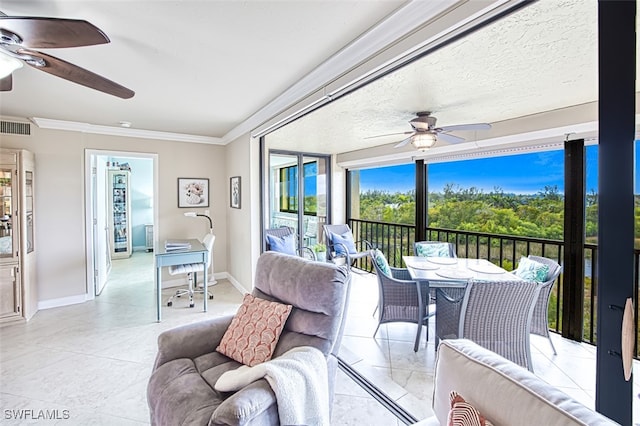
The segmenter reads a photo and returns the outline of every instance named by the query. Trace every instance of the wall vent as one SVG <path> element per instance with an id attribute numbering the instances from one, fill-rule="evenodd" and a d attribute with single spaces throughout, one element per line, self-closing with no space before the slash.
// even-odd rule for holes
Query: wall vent
<path id="1" fill-rule="evenodd" d="M 30 123 L 15 122 L 5 121 L 0 121 L 0 134 L 5 134 L 30 135 Z"/>

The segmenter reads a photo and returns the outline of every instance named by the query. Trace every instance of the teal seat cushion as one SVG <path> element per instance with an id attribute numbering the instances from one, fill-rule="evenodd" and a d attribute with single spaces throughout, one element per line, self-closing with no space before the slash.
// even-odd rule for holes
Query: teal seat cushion
<path id="1" fill-rule="evenodd" d="M 514 274 L 523 279 L 530 281 L 545 282 L 549 271 L 549 266 L 536 261 L 530 259 L 526 257 L 522 257 L 519 262 L 518 267 Z"/>
<path id="2" fill-rule="evenodd" d="M 418 256 L 423 257 L 450 257 L 450 249 L 448 243 L 416 243 L 416 252 Z"/>
<path id="3" fill-rule="evenodd" d="M 292 255 L 296 255 L 296 246 L 295 235 L 291 234 L 283 237 L 279 237 L 271 235 L 267 235 L 267 241 L 269 244 L 270 250 Z"/>

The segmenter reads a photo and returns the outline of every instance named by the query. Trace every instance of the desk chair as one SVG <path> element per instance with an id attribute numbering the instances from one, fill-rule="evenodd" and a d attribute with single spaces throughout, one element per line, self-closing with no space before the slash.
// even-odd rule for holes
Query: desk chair
<path id="1" fill-rule="evenodd" d="M 170 275 L 187 274 L 188 280 L 188 288 L 177 290 L 175 294 L 168 299 L 167 304 L 168 308 L 172 306 L 174 297 L 180 297 L 184 295 L 189 295 L 189 307 L 194 308 L 194 301 L 193 299 L 194 293 L 204 293 L 204 289 L 197 289 L 197 272 L 202 272 L 211 264 L 212 258 L 213 248 L 215 237 L 213 234 L 209 233 L 204 236 L 202 243 L 208 251 L 208 258 L 206 264 L 198 263 L 176 265 L 168 267 Z M 213 299 L 213 295 L 208 290 L 207 295 L 209 299 Z"/>

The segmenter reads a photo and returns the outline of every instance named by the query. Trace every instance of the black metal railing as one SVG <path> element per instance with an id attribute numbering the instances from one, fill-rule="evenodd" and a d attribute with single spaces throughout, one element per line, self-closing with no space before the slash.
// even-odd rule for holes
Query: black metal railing
<path id="1" fill-rule="evenodd" d="M 508 270 L 513 270 L 521 257 L 531 255 L 546 257 L 554 260 L 561 264 L 563 260 L 564 241 L 485 233 L 434 228 L 426 228 L 427 240 L 447 241 L 454 244 L 458 257 L 485 259 Z M 413 247 L 415 240 L 415 226 L 355 219 L 350 219 L 349 224 L 356 240 L 366 240 L 385 254 L 391 266 L 403 268 L 402 255 L 413 255 Z M 598 271 L 597 266 L 598 246 L 594 244 L 584 244 L 585 257 L 583 319 L 583 341 L 594 344 L 596 340 Z M 550 296 L 549 311 L 549 321 L 550 329 L 561 333 L 562 317 L 562 297 L 564 282 L 562 273 Z M 640 268 L 640 250 L 635 250 L 635 269 L 636 284 L 634 294 L 636 329 L 638 331 L 638 315 L 640 311 L 637 303 L 640 291 L 638 276 Z M 372 273 L 372 266 L 368 258 L 357 261 L 356 267 Z M 638 359 L 638 338 L 636 334 L 636 355 Z M 367 249 L 363 246 L 358 249 Z"/>

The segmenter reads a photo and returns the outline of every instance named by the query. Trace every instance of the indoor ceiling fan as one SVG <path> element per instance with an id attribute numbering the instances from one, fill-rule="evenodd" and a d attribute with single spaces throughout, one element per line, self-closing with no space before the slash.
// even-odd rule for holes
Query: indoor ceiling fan
<path id="1" fill-rule="evenodd" d="M 96 45 L 110 43 L 109 39 L 101 30 L 85 20 L 66 19 L 43 17 L 28 17 L 8 16 L 0 11 L 0 91 L 12 91 L 12 73 L 24 64 L 78 84 L 125 99 L 133 97 L 135 93 L 131 90 L 101 76 L 66 61 L 32 49 L 65 48 Z"/>
<path id="2" fill-rule="evenodd" d="M 459 143 L 465 141 L 464 138 L 450 134 L 448 132 L 460 131 L 487 130 L 491 128 L 491 124 L 483 123 L 466 124 L 436 127 L 437 118 L 431 115 L 430 111 L 416 112 L 417 117 L 408 122 L 414 130 L 411 131 L 374 136 L 372 137 L 377 137 L 395 135 L 410 135 L 395 146 L 394 148 L 402 147 L 409 143 L 418 149 L 424 151 L 433 146 L 438 139 L 451 143 Z"/>

